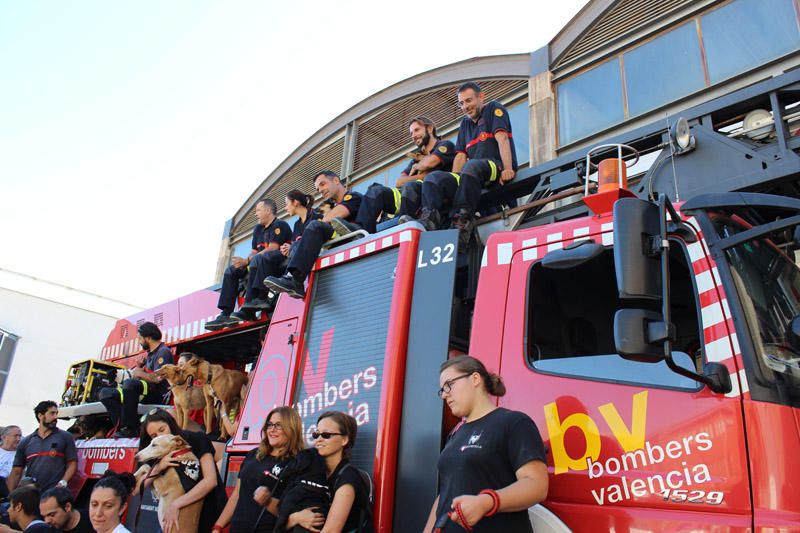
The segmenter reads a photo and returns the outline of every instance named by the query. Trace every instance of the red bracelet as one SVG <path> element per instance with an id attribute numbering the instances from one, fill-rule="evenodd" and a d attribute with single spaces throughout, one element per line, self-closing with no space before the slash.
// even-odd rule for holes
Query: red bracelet
<path id="1" fill-rule="evenodd" d="M 458 516 L 463 528 L 468 532 L 472 532 L 473 528 L 468 524 L 462 512 L 460 503 L 455 504 L 455 510 Z"/>
<path id="2" fill-rule="evenodd" d="M 489 489 L 484 490 L 480 491 L 479 495 L 484 494 L 488 494 L 493 500 L 493 505 L 491 509 L 483 516 L 490 517 L 497 513 L 500 507 L 500 498 L 496 491 Z"/>

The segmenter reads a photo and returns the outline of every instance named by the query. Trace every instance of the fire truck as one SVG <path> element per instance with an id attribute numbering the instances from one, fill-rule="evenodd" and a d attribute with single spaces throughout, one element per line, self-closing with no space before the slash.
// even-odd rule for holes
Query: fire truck
<path id="1" fill-rule="evenodd" d="M 302 418 L 308 443 L 318 414 L 328 409 L 352 413 L 360 427 L 352 461 L 372 475 L 375 484 L 374 521 L 379 532 L 421 531 L 437 491 L 436 459 L 455 422 L 437 397 L 439 367 L 451 351 L 469 352 L 502 376 L 509 391 L 496 404 L 529 414 L 545 439 L 550 483 L 548 499 L 528 511 L 536 531 L 800 531 L 800 274 L 795 260 L 800 249 L 799 140 L 793 110 L 800 101 L 800 73 L 796 69 L 681 112 L 680 117 L 639 129 L 520 172 L 513 182 L 483 194 L 483 207 L 521 198 L 519 205 L 482 218 L 469 248 L 459 250 L 456 229 L 427 232 L 414 222 L 333 244 L 317 259 L 304 301 L 281 296 L 271 316 L 222 331 L 206 332 L 203 324 L 216 314 L 217 292 L 202 290 L 119 321 L 102 349 L 100 361 L 130 367 L 138 354 L 135 327 L 146 319 L 159 325 L 176 354 L 186 351 L 252 373 L 237 432 L 227 445 L 221 474 L 228 488 L 234 487 L 244 454 L 259 443 L 265 414 L 275 405 L 293 405 Z M 79 468 L 71 489 L 83 494 L 106 468 L 133 471 L 137 439 L 98 439 L 79 442 Z M 87 403 L 61 410 L 62 417 L 90 412 L 98 406 Z"/>

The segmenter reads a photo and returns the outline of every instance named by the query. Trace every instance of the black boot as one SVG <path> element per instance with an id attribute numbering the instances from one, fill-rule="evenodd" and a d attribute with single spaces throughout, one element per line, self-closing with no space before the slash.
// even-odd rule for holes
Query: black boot
<path id="1" fill-rule="evenodd" d="M 475 218 L 473 213 L 465 209 L 460 209 L 458 213 L 454 217 L 452 223 L 452 227 L 459 229 L 459 246 L 465 250 L 468 246 L 473 232 L 475 228 Z"/>
<path id="2" fill-rule="evenodd" d="M 419 217 L 417 221 L 424 226 L 427 231 L 434 231 L 438 230 L 441 226 L 441 216 L 438 210 L 434 209 L 423 208 Z"/>

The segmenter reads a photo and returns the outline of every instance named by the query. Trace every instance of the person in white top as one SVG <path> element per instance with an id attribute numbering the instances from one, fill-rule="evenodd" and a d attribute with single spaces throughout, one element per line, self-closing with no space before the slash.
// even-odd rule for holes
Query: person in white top
<path id="1" fill-rule="evenodd" d="M 0 446 L 0 477 L 7 478 L 11 471 L 15 454 L 20 441 L 22 437 L 22 433 L 19 427 L 15 425 L 5 426 L 0 434 L 0 438 L 2 442 Z"/>
<path id="2" fill-rule="evenodd" d="M 89 507 L 90 520 L 97 533 L 131 533 L 121 522 L 121 518 L 125 514 L 128 503 L 128 498 L 135 483 L 133 475 L 129 473 L 118 474 L 108 470 L 105 475 L 96 483 L 91 492 Z"/>

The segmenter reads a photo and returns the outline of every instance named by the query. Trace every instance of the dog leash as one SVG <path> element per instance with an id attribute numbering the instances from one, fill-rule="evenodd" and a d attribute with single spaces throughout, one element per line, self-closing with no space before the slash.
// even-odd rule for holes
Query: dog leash
<path id="1" fill-rule="evenodd" d="M 152 479 L 160 475 L 163 475 L 167 470 L 153 474 L 148 472 L 147 476 L 141 481 L 140 486 L 141 488 L 139 498 L 139 504 L 138 504 L 134 521 L 134 533 L 138 533 L 138 526 L 140 518 L 141 509 L 144 497 L 144 485 L 147 480 Z M 172 458 L 178 457 L 186 454 L 192 451 L 191 446 L 173 453 Z"/>

